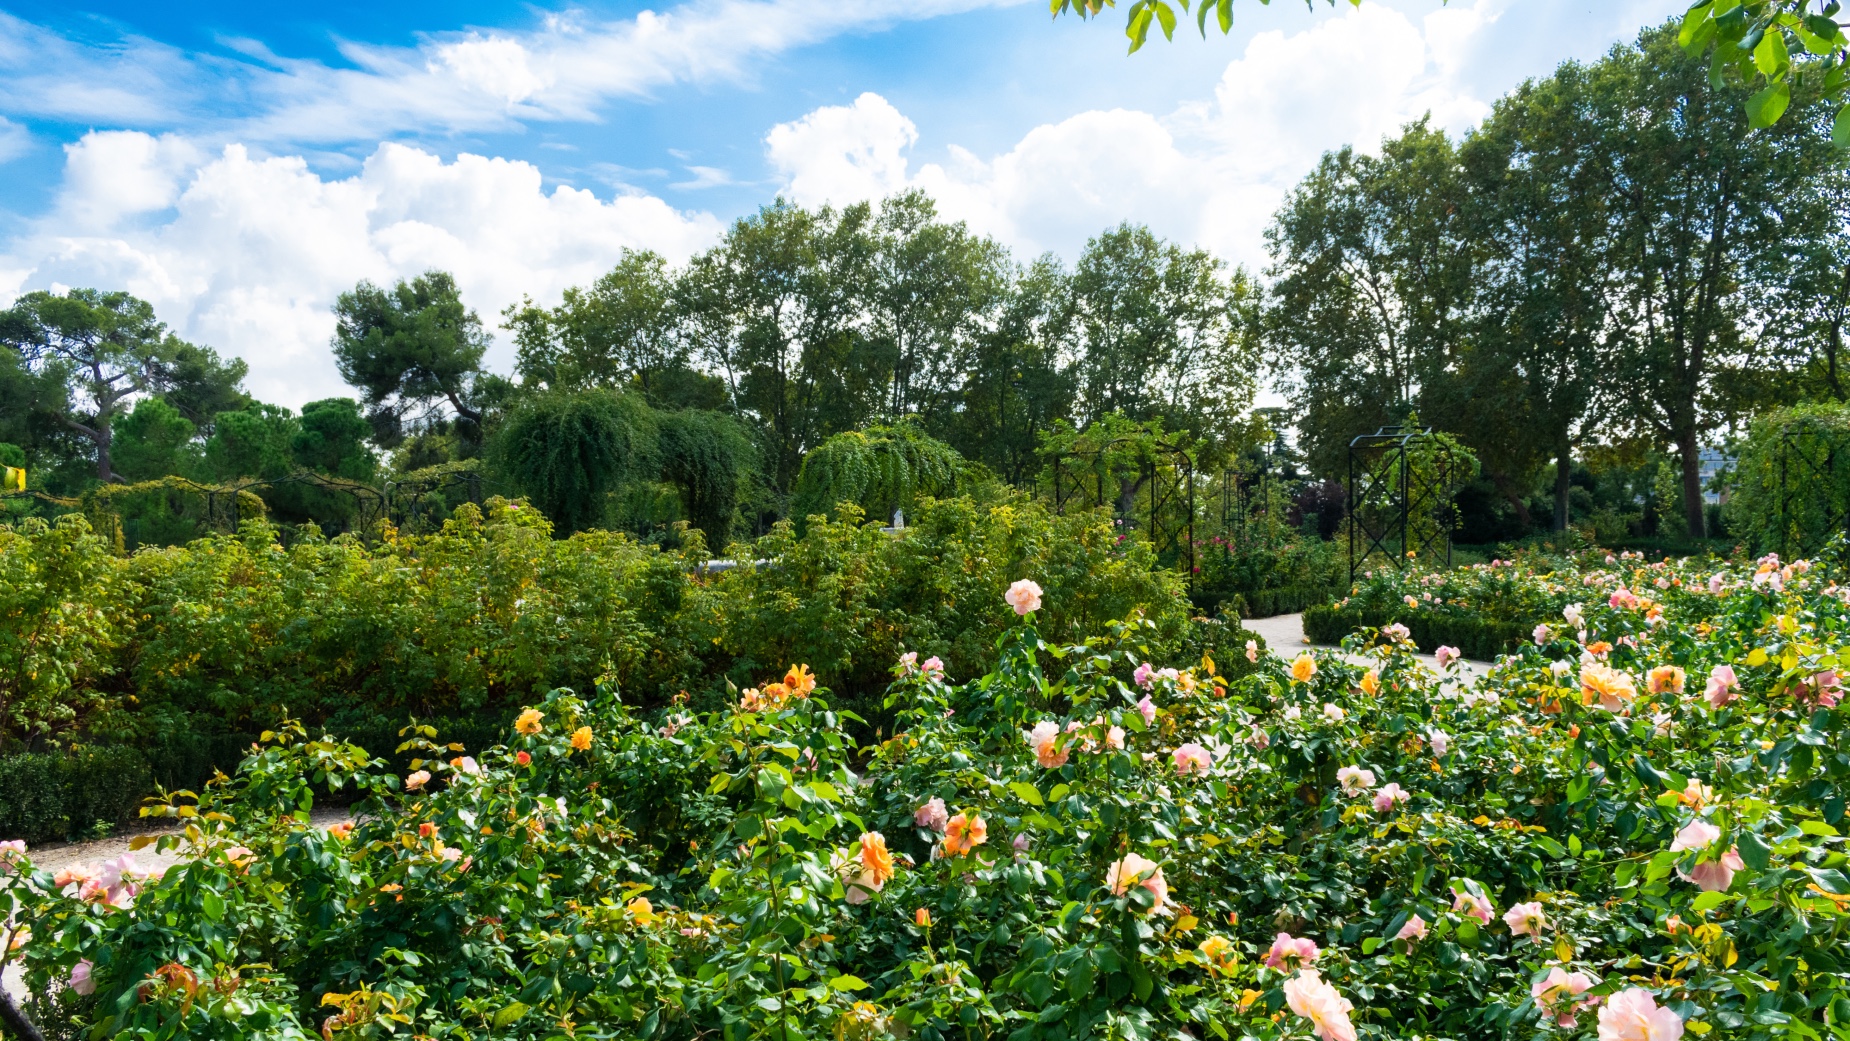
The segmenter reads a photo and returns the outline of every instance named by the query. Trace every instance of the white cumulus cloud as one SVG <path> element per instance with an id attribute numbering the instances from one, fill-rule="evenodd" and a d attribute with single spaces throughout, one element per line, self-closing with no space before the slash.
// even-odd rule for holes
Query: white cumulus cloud
<path id="1" fill-rule="evenodd" d="M 437 267 L 456 274 L 465 301 L 493 326 L 502 308 L 526 295 L 554 301 L 565 287 L 589 282 L 610 268 L 622 248 L 652 248 L 678 261 L 717 238 L 722 226 L 712 216 L 679 212 L 657 198 L 630 194 L 601 199 L 589 191 L 563 186 L 545 189 L 539 170 L 528 163 L 463 154 L 450 163 L 416 148 L 384 143 L 348 179 L 324 179 L 299 156 L 259 157 L 240 144 L 204 156 L 180 140 L 130 132 L 89 133 L 68 149 L 63 193 L 55 210 L 0 256 L 0 271 L 14 293 L 55 283 L 125 289 L 147 299 L 181 335 L 251 361 L 251 390 L 265 400 L 297 406 L 309 399 L 350 392 L 337 377 L 328 348 L 334 299 L 364 277 L 383 284 Z M 509 359 L 503 346 L 490 359 L 504 369 Z"/>

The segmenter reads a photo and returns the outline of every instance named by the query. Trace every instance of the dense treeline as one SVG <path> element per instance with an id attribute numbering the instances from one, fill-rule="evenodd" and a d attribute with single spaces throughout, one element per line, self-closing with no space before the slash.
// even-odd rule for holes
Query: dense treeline
<path id="1" fill-rule="evenodd" d="M 299 414 L 251 400 L 241 389 L 245 366 L 173 337 L 146 304 L 120 292 L 27 293 L 0 320 L 0 452 L 53 492 L 173 474 L 218 481 L 307 470 L 364 481 L 450 463 L 480 471 L 497 491 L 530 497 L 563 532 L 606 527 L 671 541 L 674 521 L 689 520 L 713 547 L 851 498 L 883 518 L 918 495 L 1045 484 L 1046 456 L 1089 431 L 1181 431 L 1202 451 L 1201 471 L 1243 454 L 1281 456 L 1303 523 L 1331 532 L 1330 488 L 1353 434 L 1413 417 L 1451 433 L 1479 459 L 1482 477 L 1460 494 L 1468 542 L 1505 539 L 1575 523 L 1609 536 L 1713 534 L 1700 460 L 1768 406 L 1846 399 L 1841 327 L 1850 299 L 1849 177 L 1825 127 L 1828 110 L 1802 93 L 1776 127 L 1750 132 L 1740 98 L 1660 27 L 1592 64 L 1571 63 L 1506 95 L 1482 124 L 1456 140 L 1420 120 L 1373 153 L 1331 152 L 1285 201 L 1266 237 L 1272 260 L 1262 278 L 1128 224 L 1095 237 L 1070 268 L 1052 255 L 1027 260 L 939 214 L 923 193 L 813 211 L 780 201 L 734 223 L 717 244 L 679 266 L 648 252 L 626 252 L 608 274 L 548 307 L 527 300 L 487 319 L 468 309 L 445 272 L 342 294 L 332 352 L 357 398 L 312 402 Z M 488 373 L 481 358 L 496 333 L 517 347 L 513 373 Z M 266 494 L 280 520 L 312 519 L 316 502 Z M 1251 409 L 1262 378 L 1284 390 L 1289 409 Z"/>

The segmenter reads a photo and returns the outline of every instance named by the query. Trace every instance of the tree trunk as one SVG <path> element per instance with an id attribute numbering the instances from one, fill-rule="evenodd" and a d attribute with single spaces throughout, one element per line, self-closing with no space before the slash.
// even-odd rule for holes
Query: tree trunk
<path id="1" fill-rule="evenodd" d="M 1700 469 L 1700 450 L 1695 429 L 1692 424 L 1680 433 L 1678 439 L 1678 449 L 1681 457 L 1684 501 L 1689 537 L 1700 539 L 1706 537 L 1705 518 L 1705 506 L 1702 491 Z"/>
<path id="2" fill-rule="evenodd" d="M 1571 447 L 1567 439 L 1563 437 L 1558 446 L 1556 452 L 1556 472 L 1554 486 L 1553 525 L 1552 530 L 1559 532 L 1567 530 L 1569 521 L 1569 495 L 1571 487 Z"/>

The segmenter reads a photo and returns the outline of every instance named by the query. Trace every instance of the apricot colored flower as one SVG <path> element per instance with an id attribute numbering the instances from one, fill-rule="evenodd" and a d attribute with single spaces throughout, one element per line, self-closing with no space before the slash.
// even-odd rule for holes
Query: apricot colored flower
<path id="1" fill-rule="evenodd" d="M 1428 931 L 1428 924 L 1418 913 L 1411 915 L 1396 934 L 1395 939 L 1410 942 L 1426 938 Z"/>
<path id="2" fill-rule="evenodd" d="M 879 832 L 868 832 L 861 835 L 859 841 L 859 860 L 864 871 L 872 877 L 876 890 L 882 886 L 894 876 L 894 860 L 887 848 L 883 834 Z"/>
<path id="3" fill-rule="evenodd" d="M 1113 863 L 1107 872 L 1106 885 L 1116 897 L 1124 895 L 1133 887 L 1142 887 L 1154 895 L 1154 901 L 1151 914 L 1164 914 L 1169 903 L 1167 884 L 1160 867 L 1154 862 L 1133 853 L 1127 853 L 1124 857 Z"/>
<path id="4" fill-rule="evenodd" d="M 570 739 L 571 747 L 578 751 L 586 751 L 591 747 L 593 736 L 591 726 L 581 726 L 574 731 Z"/>
<path id="5" fill-rule="evenodd" d="M 256 854 L 250 848 L 238 845 L 225 849 L 225 856 L 228 863 L 242 872 L 248 872 L 250 866 L 256 862 Z"/>
<path id="6" fill-rule="evenodd" d="M 942 798 L 934 797 L 915 810 L 914 819 L 917 826 L 942 833 L 949 819 L 948 811 Z"/>
<path id="7" fill-rule="evenodd" d="M 1585 665 L 1581 670 L 1582 700 L 1584 705 L 1595 706 L 1609 712 L 1619 713 L 1638 696 L 1630 677 L 1621 672 L 1594 661 Z"/>
<path id="8" fill-rule="evenodd" d="M 1324 1041 L 1355 1041 L 1357 1035 L 1349 1016 L 1353 1006 L 1330 985 L 1323 981 L 1316 970 L 1306 970 L 1284 983 L 1284 991 L 1288 1005 L 1294 1013 L 1310 1021 L 1316 1036 Z"/>
<path id="9" fill-rule="evenodd" d="M 526 750 L 521 750 L 516 753 L 516 761 L 518 765 L 525 766 L 531 763 L 531 756 Z"/>
<path id="10" fill-rule="evenodd" d="M 1210 968 L 1215 971 L 1222 971 L 1228 968 L 1234 954 L 1233 943 L 1220 935 L 1213 935 L 1202 941 L 1198 948 L 1200 953 L 1208 963 Z"/>
<path id="11" fill-rule="evenodd" d="M 782 683 L 791 697 L 805 698 L 814 690 L 817 684 L 815 676 L 809 671 L 807 664 L 798 664 L 790 667 Z"/>
<path id="12" fill-rule="evenodd" d="M 1304 652 L 1294 659 L 1290 667 L 1290 673 L 1294 681 L 1301 683 L 1307 683 L 1316 675 L 1317 665 L 1313 656 L 1308 652 Z"/>
<path id="13" fill-rule="evenodd" d="M 1285 932 L 1278 932 L 1263 961 L 1265 966 L 1282 971 L 1293 971 L 1307 968 L 1317 961 L 1321 952 L 1313 940 L 1305 937 L 1293 937 Z"/>
<path id="14" fill-rule="evenodd" d="M 1667 664 L 1652 668 L 1647 675 L 1647 690 L 1653 694 L 1679 694 L 1683 692 L 1686 680 L 1685 671 L 1678 666 Z"/>
<path id="15" fill-rule="evenodd" d="M 629 917 L 640 924 L 649 924 L 656 919 L 651 902 L 647 898 L 639 896 L 634 898 L 625 904 L 625 910 Z"/>
<path id="16" fill-rule="evenodd" d="M 1363 674 L 1359 685 L 1362 692 L 1372 697 L 1378 693 L 1380 686 L 1379 674 L 1375 669 L 1369 669 Z"/>
<path id="17" fill-rule="evenodd" d="M 928 909 L 921 906 L 915 910 L 914 920 L 916 925 L 922 928 L 929 928 L 932 924 L 932 918 Z"/>
<path id="18" fill-rule="evenodd" d="M 1475 918 L 1480 922 L 1488 925 L 1494 913 L 1494 906 L 1486 899 L 1475 895 L 1467 891 L 1460 891 L 1455 894 L 1453 911 Z"/>
<path id="19" fill-rule="evenodd" d="M 1245 655 L 1247 660 L 1251 663 L 1256 663 L 1258 660 L 1258 649 L 1256 641 L 1250 640 L 1245 642 Z"/>
<path id="20" fill-rule="evenodd" d="M 1212 766 L 1212 756 L 1206 749 L 1194 742 L 1187 742 L 1176 748 L 1173 753 L 1174 764 L 1178 775 L 1205 774 Z"/>
<path id="21" fill-rule="evenodd" d="M 951 817 L 947 823 L 943 846 L 946 856 L 955 856 L 967 853 L 987 842 L 987 826 L 982 817 L 965 811 Z"/>
<path id="22" fill-rule="evenodd" d="M 1598 1041 L 1678 1041 L 1683 1035 L 1684 1025 L 1673 1010 L 1657 1005 L 1651 993 L 1641 988 L 1630 988 L 1611 996 L 1598 1012 Z"/>
<path id="23" fill-rule="evenodd" d="M 1060 732 L 1059 724 L 1050 721 L 1043 721 L 1035 726 L 1029 735 L 1029 743 L 1034 752 L 1039 765 L 1047 769 L 1056 769 L 1065 765 L 1069 758 L 1070 748 L 1061 747 L 1059 742 Z"/>
<path id="24" fill-rule="evenodd" d="M 352 821 L 345 821 L 331 825 L 328 829 L 330 836 L 341 841 L 347 841 L 351 836 L 354 826 Z"/>
<path id="25" fill-rule="evenodd" d="M 1547 923 L 1546 916 L 1539 902 L 1516 903 L 1504 914 L 1503 919 L 1510 929 L 1512 936 L 1528 935 L 1540 942 L 1541 934 Z"/>
<path id="26" fill-rule="evenodd" d="M 542 728 L 541 722 L 542 718 L 541 713 L 535 709 L 527 709 L 518 716 L 515 724 L 517 732 L 527 735 L 538 734 Z"/>
<path id="27" fill-rule="evenodd" d="M 406 791 L 419 791 L 431 780 L 431 775 L 428 771 L 420 769 L 408 775 L 405 780 L 404 785 Z"/>
<path id="28" fill-rule="evenodd" d="M 1011 585 L 1005 595 L 1005 599 L 1019 616 L 1024 616 L 1029 613 L 1039 610 L 1042 605 L 1042 589 L 1031 580 L 1021 579 Z"/>

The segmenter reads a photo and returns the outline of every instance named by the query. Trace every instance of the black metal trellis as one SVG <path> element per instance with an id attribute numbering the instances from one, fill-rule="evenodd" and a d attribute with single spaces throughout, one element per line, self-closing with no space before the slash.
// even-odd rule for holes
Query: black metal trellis
<path id="1" fill-rule="evenodd" d="M 1251 538 L 1255 512 L 1263 515 L 1270 509 L 1270 490 L 1273 478 L 1270 465 L 1263 463 L 1253 470 L 1226 469 L 1222 471 L 1220 482 L 1220 525 L 1223 541 L 1230 546 L 1236 544 L 1244 546 Z"/>
<path id="2" fill-rule="evenodd" d="M 241 481 L 223 494 L 230 500 L 230 530 L 236 531 L 243 519 L 238 494 L 246 491 L 257 494 L 264 490 L 275 491 L 294 487 L 308 489 L 345 496 L 353 509 L 343 518 L 327 518 L 337 529 L 329 534 L 354 534 L 365 540 L 376 536 L 379 521 L 387 516 L 386 497 L 380 490 L 359 482 L 330 477 L 310 471 L 298 471 L 282 477 Z M 219 492 L 213 491 L 208 506 L 208 516 L 215 516 L 215 502 Z"/>
<path id="3" fill-rule="evenodd" d="M 1825 549 L 1837 535 L 1850 533 L 1850 478 L 1850 433 L 1811 419 L 1799 419 L 1783 427 L 1776 457 L 1779 485 L 1778 503 L 1780 528 L 1779 552 L 1786 560 L 1813 555 Z M 1823 523 L 1814 525 L 1806 523 L 1821 517 Z"/>
<path id="4" fill-rule="evenodd" d="M 387 514 L 401 531 L 422 532 L 435 520 L 447 515 L 452 506 L 446 493 L 460 488 L 465 500 L 479 506 L 483 503 L 484 478 L 474 471 L 458 470 L 438 473 L 387 483 L 384 487 Z M 432 496 L 441 496 L 441 501 L 434 503 L 430 501 Z"/>
<path id="5" fill-rule="evenodd" d="M 1442 557 L 1448 567 L 1451 562 L 1451 533 L 1455 509 L 1450 502 L 1453 463 L 1443 455 L 1434 471 L 1421 475 L 1410 463 L 1410 453 L 1424 446 L 1433 437 L 1431 428 L 1386 426 L 1351 439 L 1348 454 L 1347 494 L 1349 571 L 1352 584 L 1363 562 L 1379 551 L 1401 568 L 1409 558 L 1427 555 Z M 1416 517 L 1433 516 L 1433 524 L 1415 524 Z"/>
<path id="6" fill-rule="evenodd" d="M 1193 457 L 1176 443 L 1156 441 L 1147 444 L 1152 456 L 1135 464 L 1139 484 L 1146 490 L 1142 531 L 1160 559 L 1172 556 L 1192 594 L 1197 567 L 1194 526 L 1196 508 Z M 1117 522 L 1127 530 L 1140 527 L 1135 491 L 1127 504 L 1117 485 L 1126 469 L 1110 465 L 1109 451 L 1117 446 L 1136 443 L 1141 439 L 1118 438 L 1090 451 L 1063 453 L 1052 460 L 1055 511 L 1063 514 L 1069 504 L 1080 503 L 1089 509 L 1109 505 Z"/>

